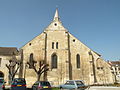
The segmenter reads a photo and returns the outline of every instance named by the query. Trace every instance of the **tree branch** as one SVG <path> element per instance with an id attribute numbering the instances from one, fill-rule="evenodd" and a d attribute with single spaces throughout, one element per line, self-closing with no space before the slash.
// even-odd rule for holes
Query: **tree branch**
<path id="1" fill-rule="evenodd" d="M 10 71 L 10 66 L 6 64 L 6 66 Z"/>
<path id="2" fill-rule="evenodd" d="M 38 72 L 35 66 L 34 65 L 33 63 L 32 66 L 30 62 L 27 62 L 27 64 L 33 68 L 36 73 L 38 73 Z"/>
<path id="3" fill-rule="evenodd" d="M 41 74 L 49 70 L 49 68 L 48 68 L 46 69 L 45 69 L 39 73 Z"/>

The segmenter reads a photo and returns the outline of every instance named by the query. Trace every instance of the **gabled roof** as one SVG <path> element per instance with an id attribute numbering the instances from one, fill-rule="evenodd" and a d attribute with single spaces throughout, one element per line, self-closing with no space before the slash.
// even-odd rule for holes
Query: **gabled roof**
<path id="1" fill-rule="evenodd" d="M 60 31 L 58 30 L 63 31 L 67 31 L 65 27 L 63 26 L 61 21 L 60 20 L 59 14 L 58 13 L 58 9 L 56 9 L 53 20 L 48 26 L 45 30 L 46 31 L 56 31 L 54 30 Z"/>
<path id="2" fill-rule="evenodd" d="M 94 51 L 93 52 L 95 53 L 99 56 L 102 56 L 100 54 Z"/>
<path id="3" fill-rule="evenodd" d="M 10 56 L 14 55 L 18 53 L 18 51 L 16 47 L 0 47 L 0 55 Z"/>

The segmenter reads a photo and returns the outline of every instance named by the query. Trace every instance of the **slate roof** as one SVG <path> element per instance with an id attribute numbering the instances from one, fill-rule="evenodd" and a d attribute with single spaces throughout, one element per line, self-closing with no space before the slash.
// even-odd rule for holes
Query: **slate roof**
<path id="1" fill-rule="evenodd" d="M 12 56 L 14 53 L 14 55 L 18 53 L 18 51 L 16 47 L 0 47 L 0 55 L 8 56 Z"/>

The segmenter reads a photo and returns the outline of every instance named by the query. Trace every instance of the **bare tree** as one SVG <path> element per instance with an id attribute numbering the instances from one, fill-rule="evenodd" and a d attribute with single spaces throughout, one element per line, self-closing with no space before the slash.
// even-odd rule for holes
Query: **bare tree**
<path id="1" fill-rule="evenodd" d="M 30 66 L 28 67 L 32 67 L 33 70 L 34 68 L 34 70 L 37 75 L 37 81 L 39 81 L 42 74 L 47 72 L 49 70 L 48 66 L 50 65 L 44 63 L 44 61 L 39 61 L 39 68 L 36 68 L 38 67 L 34 64 L 38 62 L 33 61 L 32 63 L 28 62 L 26 63 Z"/>
<path id="2" fill-rule="evenodd" d="M 10 61 L 9 59 L 9 64 L 6 64 L 6 68 L 7 66 L 9 73 L 9 78 L 10 76 L 9 80 L 10 78 L 10 84 L 11 82 L 14 78 L 17 72 L 20 67 L 21 62 L 17 60 L 15 56 L 14 55 Z"/>

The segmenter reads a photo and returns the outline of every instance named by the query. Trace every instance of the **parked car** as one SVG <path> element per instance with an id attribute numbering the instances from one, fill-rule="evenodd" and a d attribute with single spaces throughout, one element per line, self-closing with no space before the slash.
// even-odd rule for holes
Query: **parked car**
<path id="1" fill-rule="evenodd" d="M 23 78 L 14 78 L 11 85 L 11 90 L 26 90 L 26 80 Z"/>
<path id="2" fill-rule="evenodd" d="M 76 89 L 85 90 L 87 87 L 83 82 L 82 80 L 67 80 L 65 84 L 61 85 L 60 86 L 61 89 Z"/>
<path id="3" fill-rule="evenodd" d="M 5 83 L 7 83 L 3 80 L 5 79 L 0 77 L 0 90 L 5 90 Z"/>
<path id="4" fill-rule="evenodd" d="M 38 81 L 34 83 L 32 87 L 33 90 L 51 90 L 51 86 L 49 82 L 47 81 Z"/>

